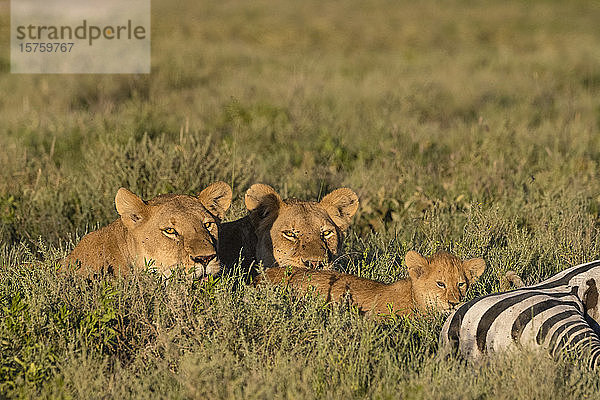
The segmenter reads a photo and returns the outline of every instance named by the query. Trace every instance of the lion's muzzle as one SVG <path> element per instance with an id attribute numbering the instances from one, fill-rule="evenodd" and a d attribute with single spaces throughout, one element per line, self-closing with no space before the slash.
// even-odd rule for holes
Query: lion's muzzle
<path id="1" fill-rule="evenodd" d="M 194 272 L 195 276 L 200 277 L 206 277 L 209 275 L 218 275 L 221 271 L 221 265 L 215 254 L 204 256 L 189 256 L 194 263 Z"/>
<path id="2" fill-rule="evenodd" d="M 216 254 L 210 254 L 212 255 L 202 256 L 190 256 L 191 260 L 196 264 L 200 264 L 204 266 L 207 266 L 210 262 L 216 258 Z"/>

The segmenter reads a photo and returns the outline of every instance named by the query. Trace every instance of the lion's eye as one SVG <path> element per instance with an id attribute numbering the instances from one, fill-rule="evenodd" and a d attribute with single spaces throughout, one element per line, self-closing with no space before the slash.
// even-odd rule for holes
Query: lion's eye
<path id="1" fill-rule="evenodd" d="M 459 282 L 458 285 L 459 288 L 461 288 L 465 286 L 466 284 L 466 282 Z"/>
<path id="2" fill-rule="evenodd" d="M 287 231 L 283 231 L 282 233 L 285 238 L 289 240 L 295 240 L 297 237 L 296 233 L 290 230 L 285 230 Z"/>
<path id="3" fill-rule="evenodd" d="M 324 230 L 322 233 L 323 238 L 327 239 L 331 238 L 334 234 L 334 231 L 332 230 Z"/>
<path id="4" fill-rule="evenodd" d="M 204 223 L 204 227 L 209 230 L 213 228 L 215 224 L 215 222 L 214 221 L 211 221 Z"/>
<path id="5" fill-rule="evenodd" d="M 177 231 L 173 228 L 172 227 L 169 227 L 162 229 L 162 231 L 165 235 L 170 236 L 177 236 L 179 235 Z"/>
<path id="6" fill-rule="evenodd" d="M 446 285 L 442 282 L 441 281 L 437 281 L 436 283 L 438 287 L 442 288 L 446 288 Z"/>

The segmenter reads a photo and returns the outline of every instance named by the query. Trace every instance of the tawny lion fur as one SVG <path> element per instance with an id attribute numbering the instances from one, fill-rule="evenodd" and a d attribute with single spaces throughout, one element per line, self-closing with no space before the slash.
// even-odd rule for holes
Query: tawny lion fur
<path id="1" fill-rule="evenodd" d="M 381 315 L 393 313 L 397 315 L 410 315 L 414 310 L 427 311 L 425 310 L 446 311 L 453 309 L 460 303 L 469 287 L 485 270 L 485 261 L 480 258 L 471 259 L 463 261 L 448 252 L 439 252 L 430 258 L 423 257 L 413 250 L 406 254 L 405 260 L 408 267 L 409 278 L 388 284 L 333 271 L 317 271 L 304 268 L 269 268 L 264 271 L 264 276 L 259 277 L 258 281 L 265 279 L 274 284 L 289 286 L 305 293 L 312 288 L 327 300 L 337 302 L 344 296 L 348 296 L 361 313 L 373 313 Z"/>
<path id="2" fill-rule="evenodd" d="M 329 268 L 340 254 L 344 233 L 348 228 L 359 204 L 357 195 L 351 190 L 347 188 L 336 189 L 327 195 L 319 202 L 293 199 L 283 200 L 272 187 L 262 184 L 253 184 L 246 193 L 244 202 L 250 214 L 242 219 L 221 225 L 219 241 L 219 256 L 223 263 L 230 266 L 238 262 L 241 257 L 244 261 L 244 267 L 248 267 L 252 262 L 261 263 L 265 266 L 287 266 L 317 268 Z"/>
<path id="3" fill-rule="evenodd" d="M 120 217 L 109 225 L 85 235 L 70 254 L 61 262 L 64 267 L 71 265 L 83 274 L 100 273 L 127 274 L 131 266 L 138 270 L 144 268 L 147 263 L 152 263 L 160 272 L 168 274 L 174 266 L 194 267 L 196 273 L 202 275 L 219 273 L 221 267 L 216 255 L 216 245 L 220 221 L 231 202 L 232 194 L 231 189 L 225 182 L 217 182 L 204 189 L 197 197 L 171 194 L 160 195 L 148 201 L 143 200 L 125 188 L 119 188 L 115 198 L 115 204 Z"/>

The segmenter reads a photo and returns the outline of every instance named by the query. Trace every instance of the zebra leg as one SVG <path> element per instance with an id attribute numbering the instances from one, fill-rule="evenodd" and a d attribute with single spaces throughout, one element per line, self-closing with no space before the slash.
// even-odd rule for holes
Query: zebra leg
<path id="1" fill-rule="evenodd" d="M 562 352 L 575 354 L 577 359 L 586 359 L 589 367 L 596 370 L 600 365 L 600 338 L 589 325 L 583 315 L 576 320 L 572 320 L 565 323 L 556 330 L 550 339 L 548 344 L 550 353 L 553 357 L 557 358 Z"/>

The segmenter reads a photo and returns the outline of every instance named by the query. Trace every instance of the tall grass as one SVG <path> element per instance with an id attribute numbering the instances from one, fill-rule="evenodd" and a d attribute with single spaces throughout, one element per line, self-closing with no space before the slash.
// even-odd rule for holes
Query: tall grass
<path id="1" fill-rule="evenodd" d="M 343 271 L 387 282 L 406 276 L 403 255 L 412 248 L 428 256 L 441 247 L 463 257 L 484 256 L 489 268 L 468 297 L 499 291 L 505 270 L 516 270 L 527 283 L 537 282 L 569 266 L 599 257 L 600 51 L 600 8 L 596 2 L 438 1 L 258 2 L 153 2 L 152 67 L 151 75 L 0 75 L 0 360 L 0 397 L 339 398 L 595 398 L 600 380 L 571 359 L 551 360 L 544 354 L 514 353 L 474 366 L 435 357 L 443 314 L 380 322 L 358 316 L 349 304 L 327 307 L 320 298 L 298 297 L 279 288 L 251 288 L 240 284 L 240 271 L 204 286 L 179 271 L 168 284 L 150 272 L 113 280 L 92 282 L 56 273 L 56 260 L 66 254 L 81 235 L 116 218 L 113 199 L 122 185 L 147 198 L 166 192 L 196 193 L 218 178 L 234 186 L 234 203 L 226 219 L 244 216 L 243 194 L 252 182 L 268 182 L 285 195 L 317 199 L 335 187 L 348 186 L 358 192 L 361 204 L 337 267 Z M 0 71 L 9 72 L 8 40 L 0 42 Z M 0 35 L 8 39 L 9 14 L 0 6 Z"/>

